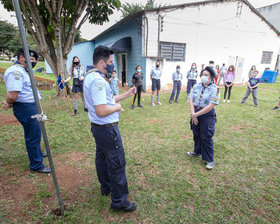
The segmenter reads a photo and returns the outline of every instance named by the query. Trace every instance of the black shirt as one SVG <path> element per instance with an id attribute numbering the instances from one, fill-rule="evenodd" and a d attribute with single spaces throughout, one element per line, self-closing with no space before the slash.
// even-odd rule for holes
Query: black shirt
<path id="1" fill-rule="evenodd" d="M 139 75 L 136 73 L 135 72 L 132 78 L 133 81 L 136 87 L 141 86 L 142 85 L 142 81 L 144 77 L 143 73 L 142 73 Z"/>

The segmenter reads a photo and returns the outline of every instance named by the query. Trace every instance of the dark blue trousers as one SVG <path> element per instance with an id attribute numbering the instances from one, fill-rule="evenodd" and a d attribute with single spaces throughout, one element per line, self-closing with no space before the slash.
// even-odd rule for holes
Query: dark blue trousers
<path id="1" fill-rule="evenodd" d="M 170 99 L 171 102 L 174 98 L 176 90 L 177 91 L 175 101 L 177 101 L 181 90 L 181 81 L 173 81 L 173 88 L 172 93 Z"/>
<path id="2" fill-rule="evenodd" d="M 17 119 L 22 125 L 24 130 L 24 136 L 29 159 L 30 161 L 30 170 L 36 171 L 37 170 L 44 168 L 43 161 L 43 155 L 42 153 L 40 144 L 41 140 L 41 131 L 39 122 L 35 119 L 32 119 L 31 116 L 37 114 L 35 103 L 16 103 L 18 102 L 14 103 L 13 108 L 14 115 Z"/>
<path id="3" fill-rule="evenodd" d="M 91 126 L 91 130 L 96 143 L 96 157 L 95 162 L 98 179 L 101 185 L 101 194 L 107 194 L 111 192 L 111 199 L 112 201 L 111 206 L 114 208 L 119 208 L 123 206 L 127 199 L 129 193 L 128 188 L 125 170 L 126 160 L 123 146 L 121 136 L 119 131 L 118 126 L 112 127 L 97 127 L 92 124 Z"/>
<path id="4" fill-rule="evenodd" d="M 189 78 L 187 85 L 187 93 L 188 95 L 191 91 L 192 87 L 196 84 L 196 80 L 190 80 Z"/>
<path id="5" fill-rule="evenodd" d="M 197 154 L 201 154 L 202 156 L 202 160 L 209 162 L 215 161 L 214 160 L 214 149 L 212 136 L 213 137 L 215 133 L 215 128 L 216 116 L 214 108 L 212 111 L 208 112 L 208 113 L 198 117 L 198 125 L 191 124 L 191 128 L 193 132 L 194 148 L 194 152 Z M 196 106 L 195 108 L 195 112 L 199 111 L 199 110 Z"/>

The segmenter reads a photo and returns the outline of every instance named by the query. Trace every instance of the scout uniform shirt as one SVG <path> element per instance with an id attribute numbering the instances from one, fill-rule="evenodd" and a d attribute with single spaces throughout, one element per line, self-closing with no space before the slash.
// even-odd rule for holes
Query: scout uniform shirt
<path id="1" fill-rule="evenodd" d="M 196 80 L 198 75 L 198 72 L 196 71 L 190 70 L 189 72 L 188 70 L 187 77 L 189 80 Z"/>
<path id="2" fill-rule="evenodd" d="M 217 90 L 217 86 L 212 83 L 211 82 L 208 86 L 204 87 L 202 83 L 197 83 L 192 89 L 189 98 L 192 98 L 193 100 L 194 106 L 196 106 L 202 108 L 203 108 L 209 105 L 209 103 L 212 103 L 218 105 L 220 96 L 219 92 Z"/>
<path id="3" fill-rule="evenodd" d="M 23 65 L 22 65 L 18 62 L 15 63 L 15 64 L 10 67 L 5 71 L 4 78 L 6 84 L 7 92 L 16 91 L 18 92 L 18 97 L 15 102 L 26 103 L 34 103 L 35 101 L 29 76 L 28 72 Z M 38 94 L 39 100 L 41 99 L 41 95 L 39 90 L 37 90 Z"/>
<path id="4" fill-rule="evenodd" d="M 159 68 L 154 68 L 154 70 L 153 68 L 151 72 L 152 78 L 153 79 L 160 79 L 161 77 L 162 72 L 161 71 Z"/>
<path id="5" fill-rule="evenodd" d="M 181 81 L 183 77 L 181 73 L 175 72 L 172 74 L 172 80 L 175 81 Z"/>
<path id="6" fill-rule="evenodd" d="M 84 80 L 84 94 L 85 102 L 88 107 L 88 112 L 89 120 L 93 123 L 101 125 L 117 122 L 119 121 L 119 114 L 118 112 L 114 112 L 114 113 L 103 117 L 99 117 L 96 113 L 94 106 L 105 104 L 108 106 L 113 106 L 115 105 L 115 101 L 113 93 L 108 83 L 105 79 L 105 76 L 99 71 L 95 68 L 94 68 L 90 70 L 89 70 Z"/>
<path id="7" fill-rule="evenodd" d="M 82 77 L 85 75 L 85 70 L 83 66 L 79 65 L 80 66 L 74 66 L 73 70 L 73 74 L 72 73 L 72 67 L 70 67 L 69 71 L 69 75 L 73 75 L 73 77 L 73 78 L 77 78 Z"/>

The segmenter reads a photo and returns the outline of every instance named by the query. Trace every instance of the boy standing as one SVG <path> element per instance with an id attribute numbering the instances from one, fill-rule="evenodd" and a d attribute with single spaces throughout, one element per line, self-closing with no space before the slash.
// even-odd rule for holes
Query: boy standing
<path id="1" fill-rule="evenodd" d="M 245 96 L 242 101 L 241 104 L 244 104 L 251 92 L 252 92 L 255 108 L 256 107 L 258 106 L 257 99 L 257 87 L 259 86 L 260 80 L 258 77 L 257 79 L 259 71 L 258 73 L 257 69 L 250 77 L 248 82 L 248 86 Z"/>
<path id="2" fill-rule="evenodd" d="M 119 95 L 118 84 L 119 81 L 117 77 L 116 76 L 116 70 L 112 70 L 114 71 L 111 73 L 111 78 L 109 80 L 110 86 L 112 90 L 114 96 Z"/>

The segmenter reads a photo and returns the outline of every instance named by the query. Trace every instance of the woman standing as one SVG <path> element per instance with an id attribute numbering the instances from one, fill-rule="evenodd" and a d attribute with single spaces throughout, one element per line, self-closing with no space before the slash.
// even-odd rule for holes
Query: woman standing
<path id="1" fill-rule="evenodd" d="M 188 101 L 188 97 L 191 91 L 191 90 L 196 83 L 197 75 L 198 77 L 197 67 L 196 63 L 192 63 L 191 68 L 187 73 L 187 76 L 186 76 L 188 80 L 187 85 L 187 103 Z"/>
<path id="2" fill-rule="evenodd" d="M 193 131 L 194 147 L 194 152 L 188 152 L 187 154 L 194 157 L 202 155 L 202 160 L 207 162 L 206 169 L 212 169 L 214 166 L 214 153 L 213 138 L 215 131 L 216 114 L 215 113 L 215 106 L 218 105 L 220 96 L 216 85 L 213 84 L 213 80 L 216 75 L 214 70 L 208 65 L 201 73 L 201 83 L 195 85 L 191 91 L 189 98 L 190 117 L 191 119 L 191 130 Z"/>
<path id="3" fill-rule="evenodd" d="M 256 72 L 256 67 L 254 64 L 249 71 L 248 74 L 248 76 L 249 78 L 254 75 L 255 70 Z"/>
<path id="4" fill-rule="evenodd" d="M 143 73 L 142 72 L 141 66 L 138 65 L 135 69 L 136 71 L 132 77 L 132 82 L 135 87 L 136 87 L 137 91 L 134 96 L 132 102 L 131 109 L 134 109 L 134 105 L 136 98 L 137 94 L 138 96 L 138 107 L 143 108 L 143 106 L 141 104 L 141 97 L 142 85 L 142 81 L 144 77 Z"/>
<path id="5" fill-rule="evenodd" d="M 227 102 L 226 101 L 227 90 L 229 89 L 228 94 L 228 98 L 227 103 L 230 103 L 230 99 L 231 91 L 234 81 L 235 77 L 235 69 L 233 65 L 230 65 L 227 72 L 225 76 L 225 85 L 224 98 L 223 102 Z"/>
<path id="6" fill-rule="evenodd" d="M 219 65 L 216 65 L 215 68 L 217 72 L 217 74 L 215 78 L 214 77 L 215 84 L 216 86 L 220 75 L 220 70 Z"/>
<path id="7" fill-rule="evenodd" d="M 88 110 L 85 105 L 84 101 L 83 88 L 83 82 L 85 75 L 85 71 L 84 67 L 80 64 L 80 61 L 78 57 L 76 56 L 74 56 L 72 62 L 72 64 L 69 70 L 69 74 L 70 76 L 65 80 L 64 81 L 65 83 L 72 79 L 73 77 L 73 83 L 72 92 L 74 92 L 74 115 L 78 114 L 77 113 L 77 107 L 78 103 L 77 101 L 79 93 L 81 93 L 81 97 L 84 104 L 84 111 L 86 111 L 87 113 Z"/>

